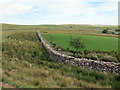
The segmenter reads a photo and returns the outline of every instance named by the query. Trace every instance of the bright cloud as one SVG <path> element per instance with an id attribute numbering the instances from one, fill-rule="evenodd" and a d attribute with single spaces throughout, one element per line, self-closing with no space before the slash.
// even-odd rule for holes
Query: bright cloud
<path id="1" fill-rule="evenodd" d="M 25 0 L 27 1 L 19 0 L 21 1 L 15 0 L 2 0 L 0 3 L 2 7 L 1 8 L 0 14 L 2 14 L 2 18 L 3 18 L 2 22 L 5 23 L 26 24 L 115 24 L 113 25 L 117 24 L 118 20 L 118 0 Z"/>

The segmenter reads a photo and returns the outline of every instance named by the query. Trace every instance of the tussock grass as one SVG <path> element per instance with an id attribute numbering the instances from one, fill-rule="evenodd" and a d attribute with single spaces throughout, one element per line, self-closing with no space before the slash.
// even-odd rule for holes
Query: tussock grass
<path id="1" fill-rule="evenodd" d="M 107 87 L 114 88 L 120 88 L 119 86 L 120 82 L 119 79 L 119 75 L 107 73 L 102 73 L 89 70 L 72 66 L 70 65 L 59 64 L 54 62 L 50 59 L 45 50 L 39 41 L 37 37 L 36 32 L 18 32 L 20 33 L 15 33 L 7 35 L 4 37 L 3 48 L 2 47 L 3 55 L 2 53 L 3 59 L 3 82 L 8 82 L 8 83 L 17 87 L 32 88 L 55 88 L 59 87 L 76 88 L 80 87 L 83 88 L 103 88 Z"/>

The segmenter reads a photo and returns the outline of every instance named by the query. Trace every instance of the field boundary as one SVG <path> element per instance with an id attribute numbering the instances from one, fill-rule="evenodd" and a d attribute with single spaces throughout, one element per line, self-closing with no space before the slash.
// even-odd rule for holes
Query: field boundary
<path id="1" fill-rule="evenodd" d="M 65 64 L 69 64 L 79 67 L 81 67 L 97 71 L 106 72 L 115 73 L 120 74 L 120 63 L 108 62 L 101 61 L 97 61 L 89 59 L 83 58 L 77 58 L 63 54 L 60 53 L 55 50 L 44 40 L 40 31 L 38 29 L 37 33 L 38 37 L 41 42 L 43 46 L 44 47 L 51 58 L 52 59 L 56 62 L 59 62 Z"/>

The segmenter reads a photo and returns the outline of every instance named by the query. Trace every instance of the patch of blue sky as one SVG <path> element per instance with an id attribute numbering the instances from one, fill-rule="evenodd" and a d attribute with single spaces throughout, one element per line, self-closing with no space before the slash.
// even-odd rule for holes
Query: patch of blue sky
<path id="1" fill-rule="evenodd" d="M 94 8 L 99 6 L 104 3 L 106 2 L 88 2 L 89 5 Z"/>

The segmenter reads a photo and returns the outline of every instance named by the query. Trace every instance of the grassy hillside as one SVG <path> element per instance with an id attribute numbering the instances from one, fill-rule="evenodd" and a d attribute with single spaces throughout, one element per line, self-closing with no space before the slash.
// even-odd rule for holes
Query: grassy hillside
<path id="1" fill-rule="evenodd" d="M 115 74 L 98 72 L 93 71 L 86 69 L 76 67 L 69 65 L 60 64 L 53 62 L 54 61 L 50 59 L 45 50 L 38 39 L 34 26 L 30 26 L 31 27 L 33 27 L 33 30 L 25 30 L 25 29 L 30 27 L 28 26 L 13 26 L 9 25 L 9 27 L 10 30 L 4 30 L 6 29 L 4 28 L 9 28 L 6 26 L 3 27 L 3 37 L 2 48 L 3 54 L 2 52 L 3 76 L 3 82 L 10 83 L 8 84 L 13 85 L 17 87 L 30 88 L 53 88 L 57 87 L 77 88 L 79 87 L 84 88 L 120 88 L 119 86 L 120 82 L 120 76 Z M 16 30 L 12 30 L 14 28 Z M 40 26 L 37 27 L 41 28 Z M 47 29 L 47 26 L 43 26 L 46 27 Z M 23 31 L 22 29 L 23 27 Z"/>
<path id="2" fill-rule="evenodd" d="M 57 33 L 72 34 L 80 34 L 89 35 L 93 35 L 97 36 L 95 35 L 99 36 L 97 35 L 102 36 L 106 36 L 115 37 L 119 37 L 116 35 L 106 34 L 102 34 L 102 31 L 107 28 L 109 27 L 110 30 L 113 30 L 118 28 L 117 26 L 113 26 L 99 25 L 17 25 L 3 24 L 2 27 L 3 27 L 3 31 L 12 31 L 14 30 L 19 31 L 23 31 L 30 30 L 28 31 L 33 30 L 41 30 L 43 32 L 53 33 Z"/>
<path id="3" fill-rule="evenodd" d="M 117 87 L 117 83 L 118 85 L 119 83 L 116 78 L 118 78 L 118 76 L 117 75 L 101 73 L 96 72 L 80 68 L 75 67 L 68 65 L 58 64 L 53 62 L 47 55 L 44 49 L 41 44 L 40 44 L 36 35 L 33 31 L 32 33 L 20 33 L 12 34 L 9 36 L 7 36 L 5 42 L 3 42 L 3 81 L 21 87 Z M 109 77 L 106 76 L 109 75 Z M 111 83 L 112 81 L 112 85 Z"/>

